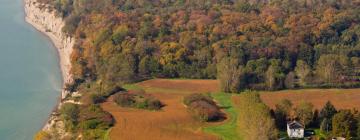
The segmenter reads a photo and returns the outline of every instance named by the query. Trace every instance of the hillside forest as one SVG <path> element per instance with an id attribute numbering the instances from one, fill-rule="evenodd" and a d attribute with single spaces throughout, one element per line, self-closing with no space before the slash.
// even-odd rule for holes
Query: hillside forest
<path id="1" fill-rule="evenodd" d="M 106 112 L 97 104 L 109 96 L 122 90 L 123 85 L 154 78 L 219 79 L 222 92 L 237 93 L 247 90 L 274 90 L 308 88 L 351 88 L 360 87 L 360 0 L 39 0 L 41 7 L 56 11 L 57 16 L 64 18 L 65 24 L 63 31 L 77 40 L 71 57 L 74 82 L 66 85 L 66 90 L 80 93 L 83 106 L 67 104 L 59 111 L 66 125 L 66 131 L 82 133 L 84 138 L 95 139 L 100 139 L 114 123 L 112 116 Z M 275 117 L 279 129 L 283 127 L 283 120 L 288 117 L 283 113 Z M 264 112 L 270 112 L 259 102 L 256 107 Z M 273 130 L 275 123 L 264 119 L 270 125 L 269 130 Z M 331 123 L 330 119 L 319 121 L 325 125 Z M 271 137 L 277 137 L 274 132 Z M 239 120 L 240 123 L 248 120 Z M 267 118 L 272 114 L 267 113 Z M 248 116 L 239 116 L 244 118 Z"/>
<path id="2" fill-rule="evenodd" d="M 72 90 L 78 90 L 81 85 L 101 82 L 105 89 L 111 90 L 123 84 L 155 77 L 166 78 L 174 78 L 219 79 L 224 92 L 238 92 L 245 89 L 268 90 L 315 87 L 340 87 L 347 88 L 359 86 L 360 50 L 359 40 L 360 32 L 360 7 L 360 0 L 273 0 L 269 1 L 261 0 L 167 0 L 73 0 L 38 0 L 57 11 L 59 15 L 66 19 L 66 25 L 63 29 L 69 36 L 73 36 L 78 40 L 72 55 L 72 72 L 75 76 L 76 82 L 68 86 Z"/>

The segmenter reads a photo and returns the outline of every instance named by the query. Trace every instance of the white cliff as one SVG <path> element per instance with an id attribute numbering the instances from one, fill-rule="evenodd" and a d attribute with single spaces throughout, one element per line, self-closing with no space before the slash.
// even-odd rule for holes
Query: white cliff
<path id="1" fill-rule="evenodd" d="M 70 58 L 73 48 L 75 41 L 75 39 L 66 35 L 62 30 L 65 24 L 64 20 L 60 17 L 57 16 L 54 10 L 50 10 L 44 5 L 39 4 L 36 0 L 25 0 L 25 10 L 26 18 L 25 16 L 26 21 L 32 25 L 38 30 L 42 32 L 48 36 L 52 41 L 54 45 L 57 49 L 59 54 L 60 59 L 60 63 L 64 84 L 72 82 L 72 77 L 70 73 L 71 65 Z M 62 99 L 66 98 L 66 91 L 62 90 Z"/>

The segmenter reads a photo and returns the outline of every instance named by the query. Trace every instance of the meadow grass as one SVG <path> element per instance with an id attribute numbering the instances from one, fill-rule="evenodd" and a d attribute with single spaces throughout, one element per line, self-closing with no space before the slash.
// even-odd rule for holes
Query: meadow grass
<path id="1" fill-rule="evenodd" d="M 143 88 L 135 84 L 125 84 L 127 85 L 123 85 L 122 87 L 127 90 L 142 90 Z"/>
<path id="2" fill-rule="evenodd" d="M 235 95 L 223 93 L 217 93 L 215 94 L 211 94 L 213 98 L 217 101 L 220 106 L 223 107 L 227 114 L 228 120 L 222 124 L 221 125 L 211 126 L 203 128 L 203 131 L 209 133 L 214 134 L 218 136 L 223 140 L 241 140 L 243 139 L 241 135 L 238 133 L 237 124 L 237 119 L 238 113 L 236 109 L 235 109 L 231 99 L 231 96 L 237 96 Z"/>
<path id="3" fill-rule="evenodd" d="M 111 128 L 109 129 L 105 132 L 104 137 L 103 139 L 106 140 L 110 140 L 110 134 Z"/>

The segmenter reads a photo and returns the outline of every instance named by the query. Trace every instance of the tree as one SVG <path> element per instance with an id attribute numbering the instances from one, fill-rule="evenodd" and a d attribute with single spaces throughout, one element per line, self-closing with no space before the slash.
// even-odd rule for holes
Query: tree
<path id="1" fill-rule="evenodd" d="M 61 116 L 65 123 L 65 125 L 68 131 L 70 131 L 75 128 L 76 123 L 77 124 L 79 116 L 80 111 L 78 105 L 70 103 L 67 103 L 62 105 L 60 110 Z"/>
<path id="2" fill-rule="evenodd" d="M 331 120 L 330 120 L 326 118 L 324 118 L 321 122 L 320 126 L 320 130 L 325 133 L 328 133 L 331 129 L 331 124 L 332 126 Z"/>
<path id="3" fill-rule="evenodd" d="M 273 119 L 271 118 L 270 109 L 261 101 L 259 93 L 247 92 L 246 93 L 242 93 L 239 98 L 238 103 L 236 107 L 239 109 L 238 124 L 239 129 L 240 131 L 245 133 L 245 139 L 250 140 L 255 140 L 264 139 L 273 140 L 277 138 L 277 130 Z"/>
<path id="4" fill-rule="evenodd" d="M 355 116 L 357 123 L 356 128 L 357 126 L 356 134 L 358 140 L 360 137 L 360 114 L 358 111 Z"/>
<path id="5" fill-rule="evenodd" d="M 302 86 L 306 85 L 306 79 L 309 75 L 311 71 L 310 67 L 306 62 L 302 60 L 298 60 L 296 63 L 295 72 L 296 74 L 299 78 L 299 84 Z"/>
<path id="6" fill-rule="evenodd" d="M 347 58 L 344 56 L 330 54 L 330 55 L 321 55 L 317 63 L 316 70 L 316 74 L 325 82 L 329 83 L 334 82 L 337 80 L 338 80 L 342 73 L 342 71 L 346 64 Z"/>
<path id="7" fill-rule="evenodd" d="M 356 126 L 356 120 L 354 119 L 354 115 L 352 114 L 350 110 L 342 110 L 335 114 L 332 121 L 332 135 L 335 136 L 339 136 L 347 138 L 345 139 L 350 139 L 355 136 Z"/>
<path id="8" fill-rule="evenodd" d="M 304 126 L 308 125 L 312 120 L 313 118 L 313 105 L 311 103 L 302 101 L 295 109 L 295 116 L 301 121 Z"/>
<path id="9" fill-rule="evenodd" d="M 217 74 L 218 74 L 217 78 L 218 78 L 220 82 L 220 86 L 223 92 L 233 92 L 235 93 L 240 91 L 245 85 L 244 71 L 242 66 L 239 66 L 238 61 L 235 59 L 230 58 L 226 57 L 227 58 L 224 58 L 218 63 L 217 68 Z"/>
<path id="10" fill-rule="evenodd" d="M 296 76 L 294 72 L 291 72 L 287 74 L 286 78 L 284 83 L 286 88 L 288 89 L 292 89 L 295 88 L 295 83 L 296 81 L 295 76 Z"/>
<path id="11" fill-rule="evenodd" d="M 266 84 L 269 90 L 275 90 L 282 89 L 284 84 L 285 75 L 284 74 L 281 70 L 282 70 L 278 61 L 279 60 L 273 60 L 271 65 L 269 66 L 267 71 L 266 72 Z"/>
<path id="12" fill-rule="evenodd" d="M 276 104 L 275 107 L 275 111 L 274 111 L 276 123 L 277 127 L 281 129 L 285 129 L 286 127 L 286 123 L 288 120 L 289 119 L 292 108 L 292 104 L 293 105 L 290 100 L 284 99 L 279 102 L 281 103 Z"/>
<path id="13" fill-rule="evenodd" d="M 328 119 L 332 119 L 332 118 L 337 112 L 336 108 L 332 105 L 330 101 L 329 100 L 321 110 L 320 113 L 320 118 L 323 119 L 327 118 Z"/>

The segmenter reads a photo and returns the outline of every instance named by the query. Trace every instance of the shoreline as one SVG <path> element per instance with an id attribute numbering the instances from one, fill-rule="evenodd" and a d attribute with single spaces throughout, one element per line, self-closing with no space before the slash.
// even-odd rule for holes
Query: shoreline
<path id="1" fill-rule="evenodd" d="M 62 18 L 56 16 L 55 12 L 51 12 L 45 8 L 46 9 L 40 9 L 36 0 L 23 0 L 24 14 L 24 20 L 34 28 L 49 39 L 51 40 L 52 46 L 56 48 L 57 54 L 58 59 L 59 57 L 59 68 L 61 69 L 62 81 L 61 95 L 54 108 L 43 126 L 42 130 L 50 130 L 53 125 L 57 123 L 56 110 L 60 107 L 63 102 L 65 98 L 69 93 L 69 92 L 65 90 L 65 85 L 73 81 L 71 73 L 70 75 L 71 63 L 70 59 L 74 44 L 75 40 L 72 38 L 67 36 L 62 32 L 62 28 L 65 24 Z"/>

